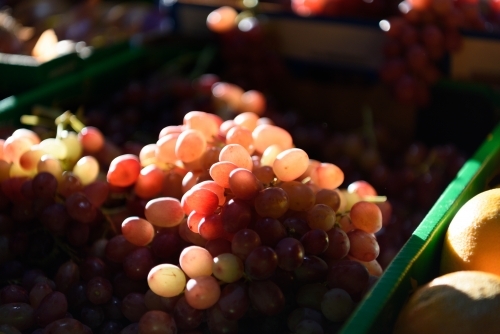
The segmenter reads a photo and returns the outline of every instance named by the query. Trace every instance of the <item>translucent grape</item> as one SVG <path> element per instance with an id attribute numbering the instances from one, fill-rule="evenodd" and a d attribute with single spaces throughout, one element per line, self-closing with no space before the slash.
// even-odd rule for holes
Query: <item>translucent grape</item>
<path id="1" fill-rule="evenodd" d="M 254 90 L 249 90 L 244 93 L 241 97 L 241 108 L 243 112 L 250 112 L 254 113 L 258 115 L 262 115 L 265 111 L 266 107 L 266 100 L 264 96 L 261 92 Z"/>
<path id="2" fill-rule="evenodd" d="M 288 197 L 286 193 L 282 188 L 276 187 L 271 187 L 261 190 L 254 200 L 255 211 L 262 217 L 279 218 L 288 210 L 289 206 Z"/>
<path id="3" fill-rule="evenodd" d="M 360 229 L 368 233 L 375 233 L 379 231 L 382 227 L 382 213 L 379 207 L 374 203 L 363 201 L 361 201 L 354 204 L 351 209 L 349 215 L 352 223 L 355 228 Z"/>
<path id="4" fill-rule="evenodd" d="M 189 215 L 193 211 L 206 215 L 212 214 L 218 207 L 219 199 L 217 195 L 213 192 L 207 189 L 201 188 L 196 189 L 192 189 L 184 194 L 181 200 L 181 205 L 184 212 Z"/>
<path id="5" fill-rule="evenodd" d="M 222 6 L 211 12 L 207 17 L 207 25 L 210 30 L 219 33 L 227 32 L 236 26 L 236 19 L 237 13 L 235 9 L 230 6 Z"/>
<path id="6" fill-rule="evenodd" d="M 248 170 L 252 170 L 253 164 L 251 157 L 247 150 L 242 146 L 238 144 L 228 144 L 221 149 L 219 156 L 219 161 L 227 161 L 231 162 L 240 168 L 244 168 Z"/>
<path id="7" fill-rule="evenodd" d="M 155 157 L 156 161 L 166 164 L 173 164 L 178 159 L 175 153 L 175 149 L 180 133 L 171 133 L 173 134 L 168 134 L 162 137 L 157 141 L 155 151 Z"/>
<path id="8" fill-rule="evenodd" d="M 226 138 L 226 144 L 237 144 L 243 147 L 251 155 L 254 151 L 252 132 L 251 131 L 240 126 L 235 126 L 227 131 Z"/>
<path id="9" fill-rule="evenodd" d="M 249 130 L 252 131 L 256 128 L 259 117 L 255 113 L 249 112 L 241 112 L 241 113 L 237 115 L 234 119 L 235 124 L 241 127 Z M 241 102 L 242 102 L 241 98 L 243 95 L 242 96 L 241 94 L 239 104 L 241 109 Z"/>
<path id="10" fill-rule="evenodd" d="M 269 166 L 272 168 L 277 156 L 282 152 L 285 150 L 278 144 L 274 144 L 267 147 L 262 154 L 260 161 L 261 166 Z M 275 176 L 274 172 L 274 168 L 273 171 L 273 175 Z"/>
<path id="11" fill-rule="evenodd" d="M 296 211 L 306 211 L 312 208 L 315 203 L 315 195 L 313 191 L 309 186 L 298 181 L 288 181 L 277 185 L 284 190 L 287 194 L 289 205 L 289 209 Z"/>
<path id="12" fill-rule="evenodd" d="M 83 186 L 90 184 L 96 180 L 99 173 L 99 163 L 94 157 L 90 156 L 85 156 L 78 160 L 76 164 L 73 168 L 74 175 L 78 176 Z"/>
<path id="13" fill-rule="evenodd" d="M 65 130 L 61 132 L 60 139 L 62 143 L 66 146 L 67 154 L 66 159 L 72 163 L 76 162 L 82 155 L 83 148 L 78 138 L 77 132 L 69 131 Z"/>
<path id="14" fill-rule="evenodd" d="M 347 234 L 349 238 L 350 246 L 349 254 L 359 260 L 365 262 L 369 262 L 375 260 L 378 256 L 380 252 L 380 249 L 376 239 L 373 235 L 362 230 L 356 229 Z"/>
<path id="15" fill-rule="evenodd" d="M 111 185 L 121 187 L 127 187 L 135 183 L 140 174 L 141 168 L 140 162 L 137 156 L 130 154 L 125 154 L 113 159 L 109 167 L 107 175 L 107 180 Z"/>
<path id="16" fill-rule="evenodd" d="M 143 168 L 142 169 L 135 183 L 134 188 L 134 192 L 140 197 L 148 199 L 157 196 L 161 191 L 163 187 L 164 173 L 161 169 L 154 165 L 150 165 Z"/>
<path id="17" fill-rule="evenodd" d="M 136 216 L 132 216 L 124 220 L 121 226 L 121 230 L 124 237 L 131 243 L 137 246 L 145 246 L 149 244 L 153 239 L 155 231 L 151 223 L 145 219 Z"/>
<path id="18" fill-rule="evenodd" d="M 207 142 L 204 136 L 200 131 L 192 129 L 188 129 L 180 134 L 177 140 L 175 147 L 175 151 L 176 157 L 180 160 L 184 162 L 192 162 L 200 158 L 206 150 Z"/>
<path id="19" fill-rule="evenodd" d="M 103 148 L 105 140 L 103 135 L 101 131 L 96 128 L 91 126 L 87 126 L 82 129 L 78 134 L 78 138 L 85 151 L 89 153 L 95 153 L 99 151 Z"/>
<path id="20" fill-rule="evenodd" d="M 229 175 L 229 185 L 232 193 L 234 197 L 239 199 L 246 200 L 250 200 L 256 197 L 263 188 L 262 184 L 255 176 L 252 172 L 244 168 L 235 168 Z"/>
<path id="21" fill-rule="evenodd" d="M 213 180 L 219 185 L 224 188 L 230 188 L 229 180 L 229 176 L 232 171 L 239 167 L 232 162 L 226 161 L 221 161 L 223 162 L 218 162 L 212 165 L 209 172 Z"/>
<path id="22" fill-rule="evenodd" d="M 199 276 L 195 278 L 191 278 L 186 284 L 185 295 L 186 300 L 190 306 L 196 309 L 207 309 L 216 304 L 219 299 L 221 291 L 218 283 L 216 279 L 212 276 Z"/>
<path id="23" fill-rule="evenodd" d="M 146 206 L 144 211 L 146 219 L 152 224 L 156 226 L 163 227 L 171 227 L 179 225 L 182 221 L 185 216 L 185 214 L 181 207 L 181 203 L 178 199 L 171 197 L 160 197 L 151 200 L 147 202 Z"/>
<path id="24" fill-rule="evenodd" d="M 253 130 L 252 134 L 254 141 L 255 148 L 257 152 L 262 153 L 271 145 L 275 144 L 279 145 L 283 149 L 288 149 L 293 147 L 293 141 L 291 135 L 285 130 L 279 127 L 273 125 L 265 124 L 260 124 Z"/>
<path id="25" fill-rule="evenodd" d="M 307 169 L 309 161 L 309 158 L 307 154 L 304 150 L 297 148 L 292 148 L 284 151 L 278 154 L 275 159 L 272 166 L 275 174 L 280 180 L 285 181 L 291 181 L 297 178 L 303 174 Z"/>
<path id="26" fill-rule="evenodd" d="M 33 144 L 28 138 L 22 137 L 17 138 L 10 136 L 4 141 L 3 146 L 3 159 L 7 162 L 19 163 L 19 160 L 23 153 L 29 151 Z"/>
<path id="27" fill-rule="evenodd" d="M 214 117 L 210 114 L 205 112 L 199 111 L 191 111 L 186 113 L 183 119 L 183 125 L 188 129 L 192 129 L 200 131 L 204 136 L 207 142 L 211 142 L 218 134 L 219 128 L 219 124 Z"/>
<path id="28" fill-rule="evenodd" d="M 38 163 L 37 168 L 38 172 L 48 172 L 55 176 L 57 180 L 61 180 L 62 175 L 63 173 L 63 169 L 59 160 L 49 155 L 45 154 L 40 158 L 40 160 Z"/>
<path id="29" fill-rule="evenodd" d="M 197 246 L 190 246 L 185 248 L 181 253 L 179 258 L 179 262 L 182 269 L 188 277 L 193 278 L 200 276 L 208 276 L 212 274 L 212 264 L 213 258 L 211 254 L 204 248 Z"/>
<path id="30" fill-rule="evenodd" d="M 322 188 L 329 189 L 334 189 L 339 187 L 343 183 L 344 179 L 344 174 L 342 170 L 337 166 L 331 163 L 322 163 L 317 167 L 316 166 L 315 172 L 311 176 L 313 182 Z"/>
<path id="31" fill-rule="evenodd" d="M 66 159 L 67 155 L 67 148 L 65 144 L 59 139 L 53 138 L 49 138 L 42 140 L 37 146 L 39 149 L 52 156 L 60 160 L 62 160 Z"/>
<path id="32" fill-rule="evenodd" d="M 186 277 L 183 271 L 178 266 L 171 264 L 161 264 L 156 266 L 149 272 L 148 277 L 148 284 L 150 289 L 155 293 L 160 296 L 165 297 L 173 297 L 178 295 L 182 293 L 186 285 Z"/>

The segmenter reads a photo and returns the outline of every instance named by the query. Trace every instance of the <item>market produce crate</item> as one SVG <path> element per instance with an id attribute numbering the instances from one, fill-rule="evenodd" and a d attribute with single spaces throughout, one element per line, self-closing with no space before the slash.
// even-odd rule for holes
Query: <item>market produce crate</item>
<path id="1" fill-rule="evenodd" d="M 447 228 L 452 219 L 461 206 L 477 194 L 495 185 L 490 182 L 500 173 L 500 125 L 497 125 L 472 157 L 465 164 L 451 183 L 446 189 L 381 277 L 372 290 L 364 299 L 344 326 L 340 333 L 390 333 L 400 310 L 410 294 L 415 288 L 428 282 L 439 275 L 439 266 L 442 245 Z"/>

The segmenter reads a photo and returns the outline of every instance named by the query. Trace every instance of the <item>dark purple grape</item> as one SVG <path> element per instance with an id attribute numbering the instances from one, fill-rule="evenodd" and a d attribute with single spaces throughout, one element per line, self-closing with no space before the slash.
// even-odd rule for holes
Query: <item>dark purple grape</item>
<path id="1" fill-rule="evenodd" d="M 85 259 L 80 265 L 80 275 L 82 280 L 87 281 L 95 277 L 100 277 L 109 278 L 109 269 L 105 262 L 99 258 L 90 256 L 85 258 Z"/>
<path id="2" fill-rule="evenodd" d="M 345 257 L 349 252 L 350 246 L 350 242 L 348 237 L 346 233 L 339 227 L 335 226 L 327 232 L 329 242 L 326 251 L 321 255 L 326 259 L 340 260 Z"/>
<path id="3" fill-rule="evenodd" d="M 285 299 L 283 294 L 280 288 L 276 284 L 269 280 L 264 281 L 252 281 L 249 286 L 249 290 L 248 292 L 250 301 L 252 306 L 259 312 L 264 315 L 269 316 L 276 315 L 280 313 L 284 309 L 285 305 Z"/>
<path id="4" fill-rule="evenodd" d="M 238 334 L 238 321 L 234 320 L 229 320 L 225 318 L 219 308 L 217 304 L 207 310 L 207 321 L 209 332 L 212 334 Z"/>
<path id="5" fill-rule="evenodd" d="M 252 250 L 252 251 L 245 260 L 245 272 L 251 279 L 262 280 L 271 277 L 275 270 L 278 264 L 278 258 L 276 252 L 271 248 L 267 246 L 260 246 Z"/>
<path id="6" fill-rule="evenodd" d="M 63 236 L 70 222 L 71 218 L 67 212 L 64 204 L 59 203 L 55 203 L 50 205 L 43 210 L 40 217 L 41 222 L 49 231 L 55 235 L 59 236 Z"/>
<path id="7" fill-rule="evenodd" d="M 139 333 L 164 334 L 177 334 L 177 328 L 176 323 L 173 317 L 169 314 L 165 312 L 156 310 L 152 310 L 145 313 L 141 318 L 139 322 Z"/>
<path id="8" fill-rule="evenodd" d="M 112 298 L 105 304 L 101 306 L 104 312 L 105 316 L 105 318 L 114 321 L 118 321 L 123 320 L 124 317 L 121 311 L 121 300 L 118 298 L 114 296 L 110 297 Z"/>
<path id="9" fill-rule="evenodd" d="M 222 289 L 220 297 L 217 303 L 221 312 L 226 319 L 231 320 L 237 320 L 243 317 L 248 309 L 249 303 L 245 285 L 241 283 L 229 283 Z"/>
<path id="10" fill-rule="evenodd" d="M 327 284 L 330 289 L 335 288 L 339 288 L 345 290 L 351 297 L 355 301 L 360 301 L 368 287 L 369 281 L 369 273 L 365 266 L 356 261 L 348 260 L 341 260 L 331 265 L 328 271 Z"/>
<path id="11" fill-rule="evenodd" d="M 54 291 L 45 296 L 40 303 L 38 308 L 34 312 L 35 321 L 39 326 L 44 327 L 54 321 L 62 318 L 65 316 L 68 309 L 68 304 L 66 298 L 64 294 L 58 291 Z"/>
<path id="12" fill-rule="evenodd" d="M 245 202 L 240 200 L 234 199 L 230 199 L 222 208 L 221 215 L 221 219 L 225 230 L 230 233 L 235 233 L 240 230 L 245 229 L 250 223 L 252 219 L 252 208 Z"/>
<path id="13" fill-rule="evenodd" d="M 201 324 L 204 319 L 204 311 L 196 309 L 190 306 L 187 302 L 185 297 L 181 296 L 175 305 L 173 313 L 174 318 L 176 324 L 178 328 L 184 330 L 188 330 L 197 328 Z"/>
<path id="14" fill-rule="evenodd" d="M 218 238 L 220 239 L 214 239 L 207 241 L 207 242 L 204 247 L 209 251 L 213 258 L 221 254 L 226 253 L 232 253 L 232 245 L 231 241 L 224 239 Z"/>
<path id="15" fill-rule="evenodd" d="M 29 303 L 29 295 L 26 289 L 18 285 L 13 284 L 3 287 L 0 291 L 0 304 L 17 303 Z"/>
<path id="16" fill-rule="evenodd" d="M 83 193 L 77 192 L 70 194 L 66 199 L 66 205 L 67 211 L 70 216 L 77 221 L 81 223 L 91 223 L 95 219 L 97 214 L 97 210 Z"/>
<path id="17" fill-rule="evenodd" d="M 122 263 L 126 256 L 139 247 L 135 245 L 126 240 L 122 234 L 120 234 L 115 236 L 109 240 L 106 246 L 105 255 L 108 260 L 118 263 Z"/>
<path id="18" fill-rule="evenodd" d="M 304 248 L 305 254 L 315 255 L 319 255 L 326 251 L 329 245 L 329 240 L 327 232 L 319 229 L 314 229 L 305 233 L 300 240 Z"/>
<path id="19" fill-rule="evenodd" d="M 121 306 L 121 310 L 123 314 L 129 321 L 134 322 L 138 322 L 141 318 L 148 310 L 145 304 L 144 299 L 144 294 L 138 293 L 131 293 L 123 298 Z"/>
<path id="20" fill-rule="evenodd" d="M 68 307 L 72 310 L 80 310 L 83 305 L 87 302 L 86 291 L 86 283 L 82 281 L 81 281 L 74 284 L 69 287 L 66 293 L 67 295 Z"/>
<path id="21" fill-rule="evenodd" d="M 53 291 L 49 284 L 45 282 L 39 282 L 41 283 L 36 283 L 30 291 L 29 296 L 31 306 L 35 309 L 39 306 L 44 297 Z"/>
<path id="22" fill-rule="evenodd" d="M 279 220 L 272 218 L 261 218 L 254 223 L 253 229 L 259 236 L 263 245 L 271 247 L 275 247 L 279 241 L 287 236 L 286 230 L 283 225 Z"/>
<path id="23" fill-rule="evenodd" d="M 137 322 L 133 322 L 135 323 L 130 324 L 121 330 L 120 334 L 139 334 L 139 323 Z"/>
<path id="24" fill-rule="evenodd" d="M 123 329 L 123 325 L 115 321 L 106 321 L 98 328 L 97 333 L 102 334 L 120 334 L 121 330 Z"/>
<path id="25" fill-rule="evenodd" d="M 45 327 L 43 333 L 46 334 L 92 334 L 92 330 L 88 327 L 79 321 L 75 319 L 69 318 L 64 318 L 55 321 L 51 323 Z"/>
<path id="26" fill-rule="evenodd" d="M 150 270 L 154 267 L 155 263 L 153 257 L 149 248 L 145 247 L 141 247 L 133 251 L 125 257 L 123 264 L 123 269 L 127 276 L 135 280 L 139 280 L 147 278 Z"/>
<path id="27" fill-rule="evenodd" d="M 256 232 L 250 229 L 243 229 L 235 233 L 232 240 L 232 246 L 231 244 L 232 253 L 237 256 L 244 260 L 250 253 L 250 252 L 261 244 L 260 238 Z"/>
<path id="28" fill-rule="evenodd" d="M 93 330 L 97 329 L 100 325 L 104 322 L 105 318 L 104 312 L 101 306 L 97 305 L 92 305 L 88 304 L 83 306 L 80 312 L 80 318 L 81 322 L 89 327 Z"/>
<path id="29" fill-rule="evenodd" d="M 310 230 L 310 228 L 306 220 L 296 217 L 289 217 L 284 220 L 283 224 L 288 236 L 298 239 L 300 239 L 304 234 Z"/>
<path id="30" fill-rule="evenodd" d="M 145 293 L 148 289 L 148 284 L 146 280 L 134 280 L 130 278 L 123 272 L 118 272 L 120 273 L 116 274 L 112 281 L 114 294 L 119 298 L 123 298 L 130 293 Z"/>
<path id="31" fill-rule="evenodd" d="M 56 285 L 56 289 L 61 292 L 66 293 L 71 285 L 77 283 L 80 279 L 80 269 L 74 261 L 71 260 L 64 263 L 59 267 L 54 279 Z"/>
<path id="32" fill-rule="evenodd" d="M 107 303 L 111 299 L 113 291 L 112 285 L 108 279 L 101 277 L 95 277 L 87 282 L 86 291 L 86 295 L 88 300 L 92 303 L 97 305 L 101 305 Z"/>
<path id="33" fill-rule="evenodd" d="M 45 275 L 42 270 L 38 269 L 30 269 L 26 271 L 25 271 L 22 277 L 22 280 L 21 285 L 26 289 L 29 291 L 33 287 L 36 282 L 38 277 L 45 277 Z"/>
<path id="34" fill-rule="evenodd" d="M 288 316 L 287 319 L 287 323 L 288 327 L 291 331 L 295 333 L 296 328 L 299 323 L 304 320 L 311 320 L 319 323 L 320 325 L 323 321 L 323 317 L 320 311 L 308 308 L 302 307 L 294 309 Z"/>
<path id="35" fill-rule="evenodd" d="M 309 256 L 305 256 L 301 266 L 294 270 L 294 274 L 298 282 L 303 284 L 310 283 L 325 282 L 328 271 L 328 265 L 325 261 L 318 257 L 313 255 Z"/>
<path id="36" fill-rule="evenodd" d="M 55 197 L 57 190 L 58 184 L 57 180 L 51 173 L 45 172 L 40 172 L 34 177 L 32 181 L 32 185 L 33 191 L 35 196 L 39 198 L 44 198 L 51 199 Z"/>
<path id="37" fill-rule="evenodd" d="M 275 248 L 275 251 L 278 258 L 278 266 L 285 270 L 292 271 L 297 268 L 301 265 L 304 259 L 304 248 L 299 240 L 289 237 L 287 237 L 279 241 Z"/>
<path id="38" fill-rule="evenodd" d="M 176 230 L 165 230 L 157 233 L 154 237 L 151 243 L 150 248 L 152 253 L 156 258 L 161 259 L 167 259 L 178 258 L 182 250 L 185 243 L 179 235 Z"/>

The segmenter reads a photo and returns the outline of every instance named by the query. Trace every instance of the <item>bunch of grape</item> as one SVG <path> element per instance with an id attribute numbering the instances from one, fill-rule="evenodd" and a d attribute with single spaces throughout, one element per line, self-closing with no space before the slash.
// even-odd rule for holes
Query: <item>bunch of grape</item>
<path id="1" fill-rule="evenodd" d="M 445 72 L 446 55 L 461 50 L 462 42 L 461 28 L 484 31 L 491 27 L 480 12 L 480 5 L 478 1 L 427 0 L 405 0 L 398 5 L 401 15 L 380 21 L 380 27 L 386 34 L 388 38 L 384 51 L 386 61 L 380 72 L 381 80 L 392 87 L 395 97 L 401 102 L 420 106 L 428 104 L 430 98 L 429 87 L 436 83 Z"/>
<path id="2" fill-rule="evenodd" d="M 343 172 L 336 165 L 311 160 L 305 151 L 295 147 L 289 133 L 258 114 L 240 109 L 240 115 L 225 121 L 213 114 L 196 111 L 185 114 L 183 125 L 168 126 L 161 131 L 157 142 L 144 146 L 138 155 L 123 153 L 110 161 L 109 143 L 96 128 L 83 126 L 72 114 L 61 115 L 57 137 L 41 140 L 32 130 L 18 129 L 1 144 L 0 267 L 3 287 L 0 292 L 0 322 L 4 331 L 59 333 L 69 330 L 73 333 L 172 333 L 198 329 L 213 332 L 243 332 L 271 325 L 279 331 L 326 331 L 342 323 L 381 273 L 377 259 L 379 248 L 374 234 L 383 226 L 379 206 L 369 202 L 376 195 L 371 185 L 360 183 L 347 192 L 336 189 L 344 180 Z M 257 98 L 247 107 L 262 113 L 262 99 Z M 99 165 L 110 167 L 99 174 Z M 64 130 L 69 123 L 76 131 Z M 260 96 L 255 91 L 245 96 Z"/>

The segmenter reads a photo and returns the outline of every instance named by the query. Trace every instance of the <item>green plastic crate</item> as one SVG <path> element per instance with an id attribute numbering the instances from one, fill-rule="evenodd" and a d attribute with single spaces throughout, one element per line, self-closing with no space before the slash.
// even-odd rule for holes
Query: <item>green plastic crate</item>
<path id="1" fill-rule="evenodd" d="M 417 285 L 423 285 L 439 275 L 439 266 L 442 246 L 447 227 L 458 210 L 471 198 L 489 187 L 489 183 L 500 171 L 500 123 L 489 135 L 470 160 L 466 162 L 455 178 L 446 189 L 404 246 L 396 256 L 373 288 L 358 306 L 355 311 L 342 328 L 340 334 L 385 333 L 391 333 L 398 314 L 408 297 Z"/>

